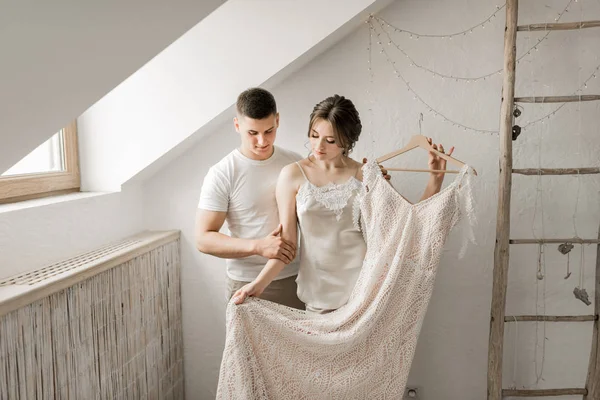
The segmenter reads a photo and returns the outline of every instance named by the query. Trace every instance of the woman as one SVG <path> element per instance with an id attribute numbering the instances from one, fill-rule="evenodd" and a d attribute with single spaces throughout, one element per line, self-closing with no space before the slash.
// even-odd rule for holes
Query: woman
<path id="1" fill-rule="evenodd" d="M 307 158 L 283 168 L 279 177 L 276 192 L 280 221 L 283 226 L 282 237 L 296 245 L 298 226 L 301 232 L 300 249 L 300 264 L 297 282 L 299 299 L 305 303 L 307 311 L 318 313 L 331 312 L 346 304 L 362 266 L 366 249 L 366 245 L 358 224 L 358 207 L 356 203 L 362 189 L 362 164 L 348 157 L 360 135 L 362 127 L 358 112 L 352 102 L 342 96 L 334 95 L 317 104 L 311 113 L 308 134 L 312 152 Z M 233 299 L 236 304 L 240 304 L 249 296 L 259 296 L 286 264 L 272 258 L 254 281 L 244 286 L 234 294 Z M 439 191 L 443 180 L 443 174 L 433 174 L 422 198 L 426 199 Z M 445 169 L 445 161 L 431 153 L 429 163 L 431 169 Z M 438 149 L 443 152 L 441 144 Z"/>

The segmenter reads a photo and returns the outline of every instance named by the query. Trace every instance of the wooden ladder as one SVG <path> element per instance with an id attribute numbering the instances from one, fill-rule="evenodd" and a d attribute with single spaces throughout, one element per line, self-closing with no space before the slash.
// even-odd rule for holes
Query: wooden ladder
<path id="1" fill-rule="evenodd" d="M 600 341 L 598 316 L 600 309 L 600 236 L 596 239 L 510 239 L 510 213 L 512 174 L 538 175 L 600 174 L 600 168 L 536 169 L 513 169 L 512 146 L 513 137 L 512 128 L 514 102 L 536 103 L 588 101 L 600 100 L 600 95 L 537 97 L 514 97 L 516 53 L 516 37 L 518 31 L 549 30 L 562 30 L 600 27 L 600 21 L 586 21 L 571 23 L 552 23 L 521 26 L 517 26 L 518 0 L 506 0 L 506 23 L 504 43 L 504 71 L 502 95 L 500 129 L 499 192 L 495 246 L 488 360 L 487 400 L 498 400 L 508 396 L 530 397 L 543 397 L 573 395 L 583 395 L 583 400 L 600 400 Z M 537 316 L 533 315 L 513 316 L 506 316 L 505 311 L 508 269 L 509 265 L 509 246 L 521 244 L 565 243 L 598 244 L 597 253 L 595 279 L 594 314 L 581 316 Z M 530 390 L 502 389 L 502 366 L 504 331 L 504 323 L 514 321 L 582 322 L 593 321 L 593 335 L 587 380 L 585 388 L 574 388 Z"/>

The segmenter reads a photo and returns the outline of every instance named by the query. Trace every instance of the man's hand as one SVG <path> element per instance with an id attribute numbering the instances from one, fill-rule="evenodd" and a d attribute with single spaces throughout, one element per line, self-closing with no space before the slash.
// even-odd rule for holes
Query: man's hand
<path id="1" fill-rule="evenodd" d="M 446 170 L 447 161 L 430 150 L 428 163 L 429 169 L 434 170 Z M 445 153 L 444 148 L 442 144 L 436 144 L 432 142 L 432 138 L 428 138 L 429 144 L 436 150 L 442 153 Z M 445 173 L 442 172 L 438 173 L 432 173 L 432 177 L 439 181 L 443 181 Z M 449 156 L 454 152 L 454 147 L 451 147 L 447 155 Z"/>
<path id="2" fill-rule="evenodd" d="M 280 223 L 279 226 L 268 236 L 262 239 L 257 240 L 256 245 L 256 253 L 268 259 L 278 259 L 288 265 L 295 258 L 296 246 L 292 243 L 284 239 L 280 236 L 282 230 L 282 226 Z"/>
<path id="3" fill-rule="evenodd" d="M 242 304 L 246 299 L 248 297 L 257 297 L 261 295 L 265 288 L 264 286 L 255 280 L 255 281 L 249 283 L 244 286 L 234 293 L 232 299 L 236 305 Z"/>
<path id="4" fill-rule="evenodd" d="M 391 177 L 388 173 L 388 172 L 383 166 L 379 165 L 381 172 L 384 178 L 388 181 L 392 178 Z M 365 158 L 363 158 L 363 164 L 365 164 L 367 163 L 367 159 Z"/>

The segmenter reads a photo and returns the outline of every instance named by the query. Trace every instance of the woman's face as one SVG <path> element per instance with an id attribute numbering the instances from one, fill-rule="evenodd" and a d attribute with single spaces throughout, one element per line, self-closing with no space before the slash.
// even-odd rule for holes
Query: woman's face
<path id="1" fill-rule="evenodd" d="M 312 126 L 310 134 L 310 141 L 312 153 L 315 159 L 323 161 L 335 159 L 342 154 L 343 150 L 338 144 L 336 140 L 332 125 L 329 121 L 321 119 L 317 119 Z"/>

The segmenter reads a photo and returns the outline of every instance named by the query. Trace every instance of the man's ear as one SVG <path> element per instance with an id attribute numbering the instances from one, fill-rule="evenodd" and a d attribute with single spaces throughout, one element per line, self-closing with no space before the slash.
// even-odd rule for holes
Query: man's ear
<path id="1" fill-rule="evenodd" d="M 237 116 L 233 119 L 235 129 L 239 134 L 240 132 L 239 122 Z"/>
<path id="2" fill-rule="evenodd" d="M 276 115 L 276 127 L 279 127 L 279 112 L 277 112 Z"/>

